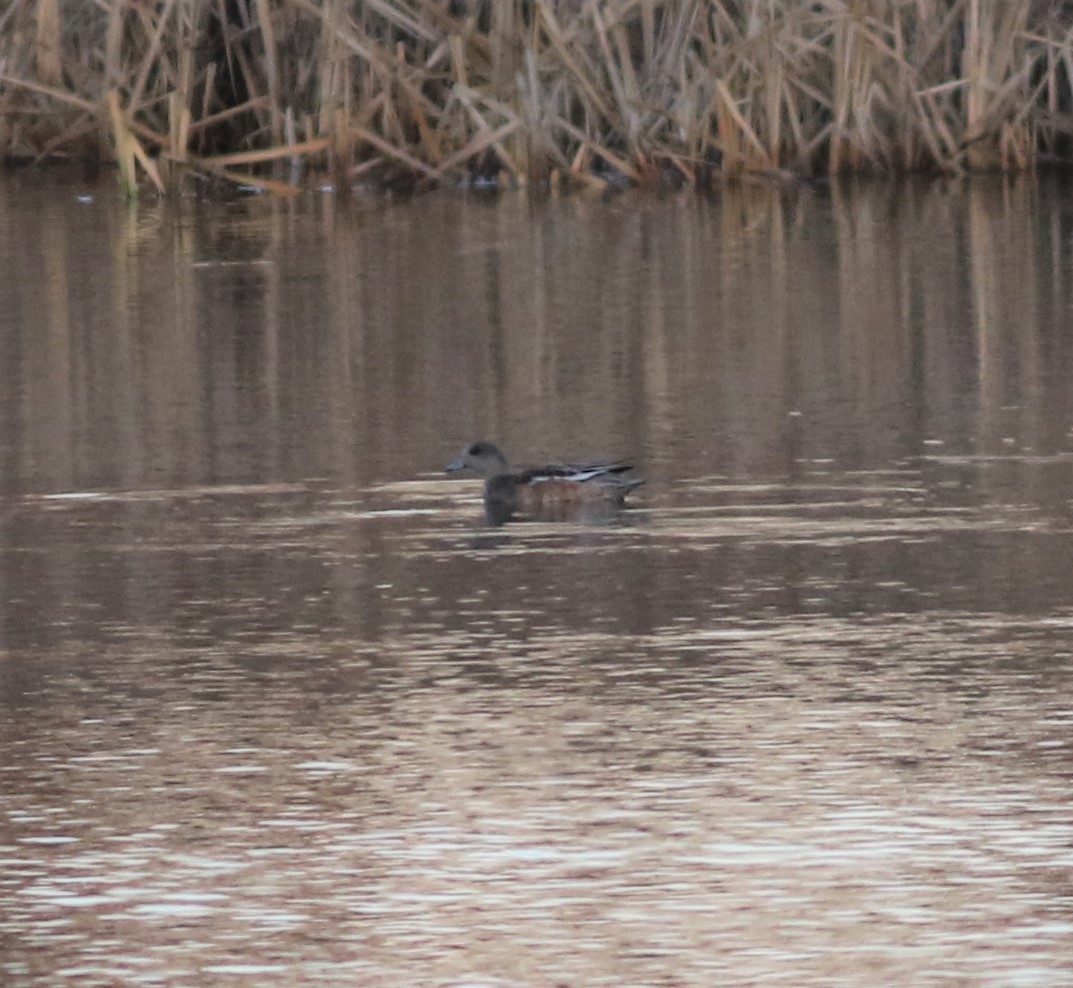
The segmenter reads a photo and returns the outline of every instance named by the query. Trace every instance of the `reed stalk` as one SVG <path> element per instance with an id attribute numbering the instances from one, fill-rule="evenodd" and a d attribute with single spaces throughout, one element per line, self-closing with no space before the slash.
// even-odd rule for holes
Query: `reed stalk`
<path id="1" fill-rule="evenodd" d="M 60 60 L 61 42 L 59 0 L 39 0 L 37 8 L 37 27 L 35 41 L 35 64 L 37 79 L 46 85 L 55 86 L 61 81 L 61 64 Z"/>
<path id="2" fill-rule="evenodd" d="M 356 177 L 441 183 L 475 175 L 500 176 L 517 183 L 563 179 L 584 183 L 684 181 L 697 184 L 752 175 L 1034 167 L 1040 158 L 1069 160 L 1073 136 L 1073 4 L 1063 0 L 503 0 L 164 0 L 143 4 L 111 0 L 73 7 L 56 0 L 11 0 L 0 13 L 0 153 L 9 158 L 90 155 L 105 141 L 125 188 L 159 184 L 161 157 L 169 184 L 205 170 L 292 191 L 308 171 L 329 170 L 341 188 Z M 289 165 L 290 182 L 263 175 Z M 224 170 L 213 159 L 242 153 Z"/>

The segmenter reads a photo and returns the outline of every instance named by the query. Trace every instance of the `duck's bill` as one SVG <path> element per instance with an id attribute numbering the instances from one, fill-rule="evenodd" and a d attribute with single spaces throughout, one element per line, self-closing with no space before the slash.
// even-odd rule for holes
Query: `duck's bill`
<path id="1" fill-rule="evenodd" d="M 445 471 L 446 473 L 456 472 L 464 469 L 465 465 L 461 459 L 457 459 L 446 466 Z"/>

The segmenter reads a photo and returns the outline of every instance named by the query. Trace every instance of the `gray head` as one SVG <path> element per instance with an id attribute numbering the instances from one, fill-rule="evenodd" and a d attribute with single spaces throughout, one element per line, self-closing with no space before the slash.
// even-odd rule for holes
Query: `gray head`
<path id="1" fill-rule="evenodd" d="M 447 472 L 453 472 L 465 469 L 469 469 L 486 478 L 501 476 L 509 473 L 510 469 L 507 459 L 497 446 L 487 441 L 477 441 L 466 447 L 458 458 L 446 467 Z"/>

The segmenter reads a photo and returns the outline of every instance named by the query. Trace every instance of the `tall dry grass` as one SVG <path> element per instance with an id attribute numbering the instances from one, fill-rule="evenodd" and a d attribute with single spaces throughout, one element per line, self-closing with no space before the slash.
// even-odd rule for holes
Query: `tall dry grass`
<path id="1" fill-rule="evenodd" d="M 1069 157 L 1073 116 L 1073 4 L 1067 0 L 151 0 L 10 0 L 0 16 L 0 152 L 9 159 L 97 155 L 116 162 L 128 190 L 148 181 L 162 191 L 191 173 L 256 184 L 283 193 L 294 192 L 310 168 L 329 170 L 342 186 L 360 177 L 433 183 L 472 174 L 504 176 L 518 182 L 566 179 L 584 183 L 672 181 L 697 184 L 748 174 L 1028 168 L 1041 161 Z"/>

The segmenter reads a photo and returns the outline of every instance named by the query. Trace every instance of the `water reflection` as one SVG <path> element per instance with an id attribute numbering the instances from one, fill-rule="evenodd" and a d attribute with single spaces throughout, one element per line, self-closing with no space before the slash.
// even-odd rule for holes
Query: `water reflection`
<path id="1" fill-rule="evenodd" d="M 1073 549 L 1066 211 L 1060 186 L 986 183 L 782 192 L 754 188 L 719 199 L 471 202 L 446 196 L 407 203 L 262 202 L 125 212 L 103 192 L 89 205 L 20 177 L 0 198 L 0 657 L 0 944 L 0 979 L 14 983 L 487 984 L 1057 984 L 1073 965 L 1071 770 L 1073 766 Z M 444 479 L 440 468 L 472 435 L 493 435 L 533 460 L 639 454 L 649 483 L 614 523 L 485 524 L 479 484 Z"/>

